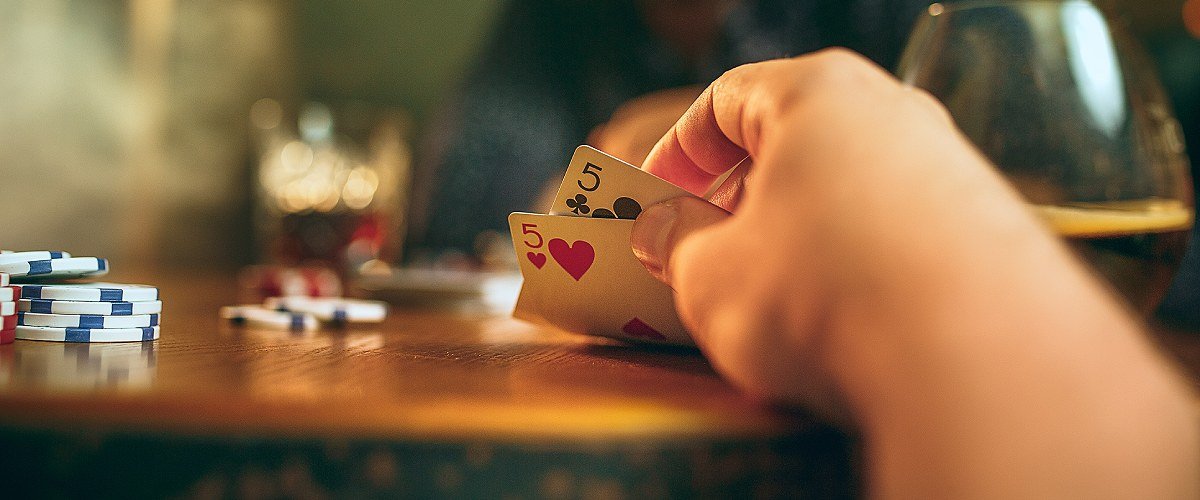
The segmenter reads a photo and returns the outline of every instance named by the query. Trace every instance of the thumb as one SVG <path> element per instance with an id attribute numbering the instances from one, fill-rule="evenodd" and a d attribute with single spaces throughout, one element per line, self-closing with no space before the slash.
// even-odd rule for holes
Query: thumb
<path id="1" fill-rule="evenodd" d="M 670 261 L 679 243 L 692 234 L 720 222 L 730 217 L 730 213 L 706 201 L 691 197 L 680 197 L 653 205 L 641 213 L 636 220 L 631 235 L 631 242 L 634 253 L 651 274 L 670 286 Z"/>

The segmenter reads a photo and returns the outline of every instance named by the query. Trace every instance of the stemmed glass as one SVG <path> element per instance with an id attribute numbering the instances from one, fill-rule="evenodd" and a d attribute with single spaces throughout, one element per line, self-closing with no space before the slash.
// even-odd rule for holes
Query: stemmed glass
<path id="1" fill-rule="evenodd" d="M 1004 172 L 1046 222 L 1138 309 L 1149 316 L 1159 304 L 1182 258 L 1192 223 L 1192 190 L 1182 136 L 1156 76 L 1132 39 L 1089 1 L 997 1 L 933 4 L 917 23 L 897 73 L 905 83 L 925 89 L 943 102 L 965 135 Z"/>

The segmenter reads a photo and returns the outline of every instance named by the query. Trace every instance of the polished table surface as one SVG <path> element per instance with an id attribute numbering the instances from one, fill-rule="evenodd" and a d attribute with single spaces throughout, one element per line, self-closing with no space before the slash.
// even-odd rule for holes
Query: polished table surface
<path id="1" fill-rule="evenodd" d="M 455 496 L 574 497 L 781 495 L 802 491 L 817 496 L 848 496 L 858 492 L 855 438 L 795 412 L 785 411 L 745 397 L 721 379 L 695 350 L 630 345 L 549 330 L 476 309 L 394 307 L 384 324 L 302 334 L 226 325 L 217 316 L 218 307 L 237 303 L 237 284 L 231 272 L 147 272 L 111 275 L 112 280 L 159 285 L 164 303 L 161 340 L 146 343 L 78 344 L 21 341 L 0 347 L 0 446 L 11 451 L 0 468 L 38 479 L 31 492 L 74 495 L 95 487 L 116 493 L 145 495 L 322 496 Z M 1200 335 L 1162 334 L 1163 344 L 1195 375 L 1200 365 Z"/>

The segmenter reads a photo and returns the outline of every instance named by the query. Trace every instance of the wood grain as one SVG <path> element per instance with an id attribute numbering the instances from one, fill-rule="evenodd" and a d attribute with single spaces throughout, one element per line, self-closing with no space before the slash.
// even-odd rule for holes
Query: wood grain
<path id="1" fill-rule="evenodd" d="M 280 331 L 231 327 L 217 320 L 217 308 L 230 304 L 236 284 L 232 276 L 219 274 L 129 275 L 129 281 L 159 285 L 165 303 L 160 341 L 128 344 L 69 344 L 21 341 L 0 348 L 0 423 L 36 427 L 94 427 L 173 431 L 191 434 L 266 434 L 448 440 L 568 440 L 592 443 L 617 440 L 771 439 L 800 432 L 815 425 L 798 414 L 783 412 L 747 398 L 719 378 L 696 350 L 638 347 L 539 328 L 506 317 L 414 309 L 393 309 L 386 322 L 375 327 L 320 331 L 303 337 Z"/>

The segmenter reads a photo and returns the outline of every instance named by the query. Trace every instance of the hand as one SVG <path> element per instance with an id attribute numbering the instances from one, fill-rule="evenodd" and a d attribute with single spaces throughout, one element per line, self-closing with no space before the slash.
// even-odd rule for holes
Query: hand
<path id="1" fill-rule="evenodd" d="M 994 495 L 1002 497 L 1087 496 L 1188 496 L 1200 492 L 1200 434 L 1190 392 L 1144 339 L 1139 325 L 1023 204 L 1019 196 L 954 127 L 943 108 L 925 93 L 903 86 L 878 67 L 842 49 L 801 57 L 734 68 L 711 85 L 649 154 L 644 168 L 696 194 L 705 192 L 717 176 L 748 155 L 753 163 L 727 212 L 698 200 L 677 199 L 649 208 L 638 218 L 631 243 L 645 266 L 676 290 L 677 311 L 717 370 L 745 390 L 768 399 L 850 414 L 867 438 L 871 487 L 877 495 L 909 497 Z"/>

